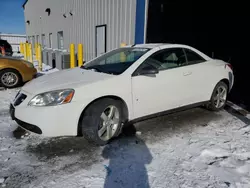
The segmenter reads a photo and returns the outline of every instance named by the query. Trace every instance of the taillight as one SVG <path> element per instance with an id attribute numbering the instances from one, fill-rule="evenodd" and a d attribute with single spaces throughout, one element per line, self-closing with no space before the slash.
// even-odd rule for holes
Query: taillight
<path id="1" fill-rule="evenodd" d="M 227 66 L 232 70 L 233 70 L 233 66 L 229 63 L 228 63 L 224 66 Z M 225 68 L 226 68 L 227 67 L 225 67 Z"/>

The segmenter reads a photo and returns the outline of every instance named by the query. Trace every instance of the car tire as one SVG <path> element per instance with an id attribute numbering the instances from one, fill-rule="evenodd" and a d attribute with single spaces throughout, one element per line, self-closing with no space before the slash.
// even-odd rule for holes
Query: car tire
<path id="1" fill-rule="evenodd" d="M 17 70 L 13 69 L 5 69 L 0 71 L 0 85 L 6 88 L 14 88 L 19 86 L 22 82 L 22 78 L 20 74 Z M 8 81 L 6 81 L 6 77 L 9 77 L 7 76 L 11 76 L 13 80 L 12 82 L 14 83 L 8 83 Z"/>
<path id="2" fill-rule="evenodd" d="M 227 101 L 228 93 L 228 86 L 224 81 L 223 83 L 222 81 L 218 83 L 214 89 L 214 90 L 211 97 L 209 104 L 207 106 L 208 109 L 212 111 L 218 111 L 222 110 L 225 106 Z"/>
<path id="3" fill-rule="evenodd" d="M 123 104 L 121 101 L 112 99 L 110 98 L 104 98 L 106 99 L 101 99 L 95 102 L 88 107 L 84 113 L 80 121 L 81 131 L 82 134 L 88 141 L 97 145 L 105 145 L 120 134 L 122 129 L 124 119 Z M 110 111 L 113 110 L 112 112 Z"/>

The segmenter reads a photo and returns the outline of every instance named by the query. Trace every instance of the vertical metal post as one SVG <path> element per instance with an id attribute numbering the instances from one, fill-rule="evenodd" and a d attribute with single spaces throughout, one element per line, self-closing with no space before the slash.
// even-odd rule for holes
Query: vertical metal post
<path id="1" fill-rule="evenodd" d="M 30 58 L 29 56 L 29 61 L 33 63 L 33 54 L 32 45 L 33 44 L 29 43 L 29 47 L 28 50 L 29 48 L 29 52 Z"/>
<path id="2" fill-rule="evenodd" d="M 75 66 L 75 45 L 74 44 L 70 44 L 70 68 L 74 68 Z"/>
<path id="3" fill-rule="evenodd" d="M 23 54 L 24 54 L 24 43 L 20 43 L 20 53 Z"/>
<path id="4" fill-rule="evenodd" d="M 28 60 L 28 43 L 24 43 L 24 59 L 27 60 Z"/>
<path id="5" fill-rule="evenodd" d="M 83 65 L 83 45 L 82 44 L 78 44 L 78 65 L 79 67 Z"/>
<path id="6" fill-rule="evenodd" d="M 38 67 L 39 71 L 42 71 L 42 67 L 43 69 L 42 65 L 42 61 L 41 48 L 41 44 L 38 44 L 37 47 L 38 61 Z"/>
<path id="7" fill-rule="evenodd" d="M 27 43 L 27 59 L 29 62 L 30 59 L 30 57 L 31 53 L 30 55 L 29 45 L 31 44 Z"/>
<path id="8" fill-rule="evenodd" d="M 38 60 L 38 43 L 35 43 L 35 50 L 36 60 Z"/>

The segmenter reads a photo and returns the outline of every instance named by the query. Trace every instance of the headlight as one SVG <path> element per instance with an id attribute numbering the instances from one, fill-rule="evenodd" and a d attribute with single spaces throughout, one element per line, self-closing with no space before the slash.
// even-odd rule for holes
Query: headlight
<path id="1" fill-rule="evenodd" d="M 25 65 L 31 68 L 34 68 L 34 66 L 31 62 L 27 61 L 22 61 Z"/>
<path id="2" fill-rule="evenodd" d="M 32 99 L 30 101 L 28 104 L 30 106 L 54 106 L 63 104 L 70 103 L 74 95 L 74 90 L 72 89 L 67 89 L 63 90 L 60 90 L 48 92 L 37 95 Z"/>

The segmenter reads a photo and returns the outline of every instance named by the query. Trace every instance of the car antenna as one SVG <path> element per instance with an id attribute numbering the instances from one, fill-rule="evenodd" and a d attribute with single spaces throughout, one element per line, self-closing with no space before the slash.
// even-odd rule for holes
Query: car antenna
<path id="1" fill-rule="evenodd" d="M 136 46 L 136 44 L 134 44 L 130 47 L 132 47 Z"/>

